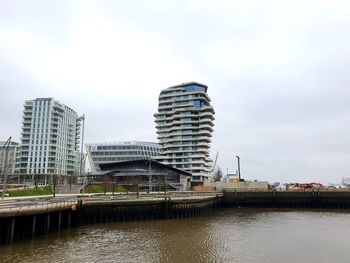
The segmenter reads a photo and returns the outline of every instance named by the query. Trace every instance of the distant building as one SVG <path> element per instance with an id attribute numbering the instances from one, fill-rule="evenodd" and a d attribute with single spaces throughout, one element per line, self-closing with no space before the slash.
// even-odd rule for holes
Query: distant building
<path id="1" fill-rule="evenodd" d="M 342 185 L 347 186 L 345 187 L 350 187 L 350 178 L 342 178 Z"/>
<path id="2" fill-rule="evenodd" d="M 91 172 L 95 173 L 100 171 L 100 164 L 115 162 L 119 162 L 126 161 L 144 159 L 152 159 L 158 155 L 160 150 L 160 145 L 156 143 L 149 142 L 135 141 L 126 141 L 122 142 L 111 142 L 101 143 L 85 144 L 88 158 L 91 165 Z"/>
<path id="3" fill-rule="evenodd" d="M 152 160 L 131 160 L 133 161 L 118 162 L 102 164 L 100 166 L 102 172 L 106 171 L 105 175 L 111 176 L 109 182 L 118 183 L 116 184 L 138 185 L 142 189 L 149 189 L 150 191 L 163 190 L 167 189 L 170 190 L 189 190 L 191 174 L 187 172 L 174 168 Z"/>
<path id="4" fill-rule="evenodd" d="M 2 174 L 6 168 L 7 174 L 14 174 L 15 170 L 16 155 L 18 147 L 18 143 L 16 142 L 11 142 L 8 148 L 4 146 L 6 142 L 7 141 L 0 141 L 0 174 Z M 7 158 L 6 156 L 7 154 Z"/>
<path id="5" fill-rule="evenodd" d="M 223 178 L 223 182 L 232 182 L 239 181 L 238 172 L 238 171 L 235 173 L 228 173 L 227 172 L 226 177 Z"/>
<path id="6" fill-rule="evenodd" d="M 212 161 L 209 156 L 210 152 L 210 145 L 214 123 L 214 110 L 210 103 L 211 101 L 207 93 L 208 86 L 195 82 L 190 82 L 170 87 L 161 91 L 159 98 L 158 112 L 154 115 L 156 124 L 159 142 L 161 146 L 161 155 L 157 160 L 167 165 L 192 173 L 192 184 L 202 184 L 210 178 L 212 170 Z"/>
<path id="7" fill-rule="evenodd" d="M 17 158 L 16 167 L 16 173 L 25 174 L 49 174 L 72 175 L 78 175 L 80 160 L 79 156 L 80 134 L 81 119 L 73 109 L 51 98 L 37 98 L 37 99 L 25 101 L 24 106 L 20 147 Z"/>

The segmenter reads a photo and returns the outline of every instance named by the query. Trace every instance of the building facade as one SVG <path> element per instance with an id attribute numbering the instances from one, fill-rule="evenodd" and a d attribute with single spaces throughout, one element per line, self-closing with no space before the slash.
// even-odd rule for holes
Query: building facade
<path id="1" fill-rule="evenodd" d="M 18 143 L 14 142 L 10 142 L 10 144 L 5 146 L 6 142 L 7 141 L 0 141 L 0 175 L 1 175 L 6 171 L 8 175 L 14 174 L 15 170 L 16 156 L 18 147 Z"/>
<path id="2" fill-rule="evenodd" d="M 160 154 L 160 145 L 156 143 L 149 142 L 133 141 L 127 141 L 123 142 L 116 142 L 85 144 L 87 154 L 90 164 L 92 173 L 100 172 L 100 164 L 135 160 L 146 159 L 152 159 Z"/>
<path id="3" fill-rule="evenodd" d="M 81 119 L 74 110 L 52 98 L 37 98 L 37 99 L 25 101 L 23 114 L 21 138 L 21 142 L 16 161 L 16 173 L 23 174 L 44 174 L 77 175 L 80 168 L 80 155 L 79 151 L 80 141 Z"/>
<path id="4" fill-rule="evenodd" d="M 150 191 L 154 191 L 179 190 L 184 191 L 189 190 L 191 174 L 182 170 L 177 169 L 152 160 L 132 160 L 130 161 L 117 162 L 105 164 L 101 164 L 101 169 L 102 173 L 108 171 L 104 174 L 108 174 L 111 176 L 109 181 L 112 181 L 117 184 L 136 185 L 142 190 L 147 189 Z"/>
<path id="5" fill-rule="evenodd" d="M 207 93 L 207 86 L 196 82 L 191 82 L 170 87 L 161 91 L 159 98 L 158 112 L 154 115 L 159 142 L 161 146 L 161 155 L 156 159 L 165 164 L 186 171 L 192 174 L 192 184 L 207 182 L 211 175 L 212 167 L 212 161 L 209 156 L 210 152 L 210 145 L 214 123 L 214 110 L 210 103 L 211 101 Z"/>

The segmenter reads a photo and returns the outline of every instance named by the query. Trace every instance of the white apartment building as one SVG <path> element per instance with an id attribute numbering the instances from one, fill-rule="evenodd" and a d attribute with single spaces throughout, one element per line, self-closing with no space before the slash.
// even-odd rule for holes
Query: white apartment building
<path id="1" fill-rule="evenodd" d="M 99 164 L 136 160 L 147 159 L 152 159 L 159 155 L 160 151 L 160 145 L 156 143 L 151 142 L 133 141 L 124 141 L 122 142 L 116 142 L 94 143 L 85 145 L 89 162 L 91 167 L 91 173 L 101 172 Z"/>
<path id="2" fill-rule="evenodd" d="M 80 167 L 79 144 L 80 146 L 80 119 L 76 112 L 67 106 L 51 98 L 37 98 L 37 99 L 25 101 L 23 114 L 21 138 L 21 142 L 16 161 L 16 173 L 25 174 L 48 174 L 71 175 L 77 175 Z"/>
<path id="3" fill-rule="evenodd" d="M 207 94 L 207 86 L 196 82 L 189 82 L 167 88 L 161 91 L 159 98 L 159 103 L 158 112 L 154 115 L 159 142 L 161 146 L 161 154 L 157 159 L 164 164 L 189 172 L 193 175 L 191 179 L 193 185 L 197 183 L 200 184 L 208 180 L 211 175 L 212 167 L 212 161 L 209 156 L 210 152 L 210 145 L 214 123 L 214 109 L 210 104 L 211 100 Z"/>

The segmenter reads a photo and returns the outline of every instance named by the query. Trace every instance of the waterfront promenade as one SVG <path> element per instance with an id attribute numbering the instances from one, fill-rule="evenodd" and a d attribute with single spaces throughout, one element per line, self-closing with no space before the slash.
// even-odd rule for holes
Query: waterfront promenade
<path id="1" fill-rule="evenodd" d="M 217 194 L 213 193 L 176 192 L 175 192 L 166 194 L 162 193 L 151 193 L 153 194 L 144 193 L 114 194 L 108 193 L 105 195 L 95 195 L 91 194 L 87 195 L 75 194 L 62 194 L 55 197 L 47 195 L 48 196 L 36 196 L 14 197 L 8 197 L 0 201 L 0 218 L 8 216 L 34 214 L 40 211 L 46 210 L 48 211 L 65 209 L 77 205 L 79 200 L 81 200 L 83 205 L 101 204 L 122 203 L 148 202 L 163 201 L 164 199 L 168 199 L 180 201 L 199 200 L 203 200 L 217 196 Z"/>
<path id="2" fill-rule="evenodd" d="M 135 193 L 111 195 L 89 196 L 91 195 L 70 195 L 19 198 L 8 198 L 0 202 L 0 244 L 6 244 L 21 240 L 27 239 L 51 232 L 56 232 L 66 228 L 77 227 L 82 225 L 91 224 L 124 221 L 168 219 L 172 218 L 193 217 L 198 217 L 203 211 L 221 206 L 222 194 L 216 193 L 175 192 L 173 193 L 154 193 L 150 194 L 144 193 L 139 194 Z"/>

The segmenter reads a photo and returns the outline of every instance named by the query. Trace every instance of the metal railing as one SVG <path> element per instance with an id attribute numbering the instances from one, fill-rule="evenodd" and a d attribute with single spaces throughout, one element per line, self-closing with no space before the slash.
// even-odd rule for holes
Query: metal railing
<path id="1" fill-rule="evenodd" d="M 0 202 L 0 215 L 3 213 L 24 212 L 33 211 L 45 208 L 47 209 L 52 208 L 61 208 L 61 209 L 69 207 L 73 205 L 76 205 L 78 201 L 77 197 L 71 197 L 69 198 L 50 198 L 30 199 L 12 199 Z"/>

